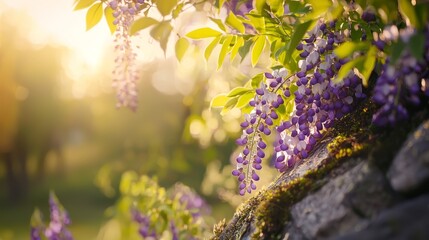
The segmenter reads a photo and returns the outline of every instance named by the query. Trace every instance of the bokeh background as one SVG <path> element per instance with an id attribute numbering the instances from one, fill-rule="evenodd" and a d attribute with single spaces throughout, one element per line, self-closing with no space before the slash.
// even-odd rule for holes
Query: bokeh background
<path id="1" fill-rule="evenodd" d="M 241 113 L 235 109 L 222 117 L 218 110 L 208 109 L 209 102 L 212 97 L 248 80 L 248 76 L 264 70 L 264 58 L 254 69 L 246 59 L 240 64 L 227 64 L 218 71 L 213 67 L 217 64 L 205 64 L 201 53 L 195 48 L 189 49 L 183 60 L 179 63 L 172 52 L 174 45 L 164 54 L 156 41 L 143 32 L 137 40 L 141 78 L 139 82 L 139 107 L 136 112 L 115 108 L 115 94 L 111 86 L 114 63 L 113 39 L 104 20 L 92 30 L 85 32 L 85 11 L 73 12 L 73 0 L 61 1 L 0 0 L 0 239 L 28 239 L 30 218 L 35 207 L 39 207 L 48 221 L 48 195 L 53 190 L 72 217 L 72 224 L 70 228 L 76 239 L 96 239 L 100 228 L 106 221 L 105 209 L 114 204 L 117 197 L 117 187 L 122 171 L 131 170 L 151 176 L 156 176 L 161 186 L 168 188 L 179 182 L 189 185 L 211 205 L 213 223 L 232 216 L 234 208 L 244 199 L 236 195 L 236 181 L 230 174 L 232 169 L 231 157 L 236 149 L 234 142 L 240 131 L 239 122 Z M 204 24 L 206 20 L 197 13 L 184 14 L 183 26 L 190 26 L 189 22 Z M 274 172 L 265 168 L 265 175 L 275 176 Z M 263 177 L 268 181 L 273 178 Z"/>

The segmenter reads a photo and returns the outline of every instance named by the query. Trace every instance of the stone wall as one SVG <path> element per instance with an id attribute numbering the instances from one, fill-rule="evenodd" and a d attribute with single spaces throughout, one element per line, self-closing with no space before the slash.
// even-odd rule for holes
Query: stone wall
<path id="1" fill-rule="evenodd" d="M 369 126 L 368 122 L 361 122 L 355 132 L 346 134 L 336 131 L 325 139 L 306 161 L 281 176 L 265 189 L 238 208 L 231 222 L 216 225 L 214 239 L 287 239 L 291 240 L 322 239 L 418 239 L 429 239 L 429 120 L 422 121 L 427 115 L 421 116 L 414 121 L 394 129 L 364 132 L 363 128 Z"/>

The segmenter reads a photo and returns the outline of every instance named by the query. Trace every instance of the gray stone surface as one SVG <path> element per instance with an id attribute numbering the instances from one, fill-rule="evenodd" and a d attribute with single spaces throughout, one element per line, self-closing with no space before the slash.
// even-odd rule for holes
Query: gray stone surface
<path id="1" fill-rule="evenodd" d="M 290 222 L 286 224 L 285 228 L 285 232 L 283 240 L 308 240 L 310 239 L 306 238 L 299 228 L 292 222 Z"/>
<path id="2" fill-rule="evenodd" d="M 363 229 L 366 225 L 368 219 L 374 216 L 384 209 L 392 205 L 394 201 L 394 197 L 387 186 L 387 182 L 382 173 L 376 169 L 372 168 L 366 163 L 361 163 L 344 174 L 331 180 L 318 191 L 308 196 L 292 207 L 291 214 L 294 223 L 307 238 L 312 239 L 324 239 L 348 232 L 354 232 Z"/>
<path id="3" fill-rule="evenodd" d="M 389 169 L 387 174 L 393 189 L 398 192 L 407 193 L 415 191 L 424 186 L 429 180 L 429 121 L 422 123 L 414 133 L 410 135 L 394 159 L 392 164 Z"/>
<path id="4" fill-rule="evenodd" d="M 413 200 L 402 203 L 382 213 L 375 219 L 368 224 L 368 228 L 364 230 L 346 235 L 336 238 L 331 238 L 337 240 L 379 240 L 383 239 L 394 240 L 425 240 L 429 239 L 429 195 L 425 195 Z"/>

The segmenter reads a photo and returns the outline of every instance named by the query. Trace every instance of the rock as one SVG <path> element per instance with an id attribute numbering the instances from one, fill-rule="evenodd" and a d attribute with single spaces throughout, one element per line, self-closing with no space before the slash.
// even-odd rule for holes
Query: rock
<path id="1" fill-rule="evenodd" d="M 368 224 L 368 227 L 364 230 L 337 238 L 332 238 L 336 240 L 378 240 L 382 239 L 397 240 L 411 239 L 416 240 L 425 240 L 429 239 L 429 195 L 425 195 L 415 199 L 402 203 L 382 213 L 375 219 Z"/>
<path id="2" fill-rule="evenodd" d="M 294 223 L 287 223 L 285 228 L 285 232 L 286 232 L 284 236 L 283 240 L 309 240 L 309 239 L 305 237 L 303 233 L 302 233 L 298 227 L 296 227 Z"/>
<path id="3" fill-rule="evenodd" d="M 419 128 L 411 135 L 408 138 L 394 159 L 392 164 L 389 169 L 387 174 L 393 189 L 402 193 L 409 193 L 417 191 L 419 188 L 424 187 L 429 180 L 429 120 L 419 126 Z"/>
<path id="4" fill-rule="evenodd" d="M 388 187 L 387 182 L 382 173 L 364 162 L 359 164 L 346 173 L 331 180 L 318 191 L 306 197 L 292 207 L 291 212 L 292 218 L 294 223 L 308 239 L 322 239 L 360 230 L 366 226 L 367 220 L 380 212 L 394 203 L 394 197 Z"/>

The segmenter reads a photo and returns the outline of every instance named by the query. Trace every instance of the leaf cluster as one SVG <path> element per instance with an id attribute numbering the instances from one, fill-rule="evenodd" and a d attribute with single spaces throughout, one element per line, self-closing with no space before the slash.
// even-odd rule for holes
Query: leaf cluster
<path id="1" fill-rule="evenodd" d="M 131 239 L 138 235 L 139 224 L 133 220 L 132 210 L 136 210 L 145 216 L 149 217 L 149 229 L 155 232 L 158 236 L 167 235 L 171 235 L 170 223 L 173 222 L 178 232 L 180 239 L 189 239 L 195 237 L 201 236 L 206 229 L 203 218 L 199 217 L 195 218 L 192 213 L 203 211 L 200 209 L 188 209 L 186 203 L 179 201 L 180 194 L 173 195 L 164 188 L 159 186 L 156 180 L 145 175 L 139 176 L 134 172 L 131 171 L 123 173 L 119 188 L 121 194 L 116 204 L 111 210 L 114 219 L 117 219 L 121 226 L 122 239 Z"/>

